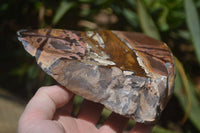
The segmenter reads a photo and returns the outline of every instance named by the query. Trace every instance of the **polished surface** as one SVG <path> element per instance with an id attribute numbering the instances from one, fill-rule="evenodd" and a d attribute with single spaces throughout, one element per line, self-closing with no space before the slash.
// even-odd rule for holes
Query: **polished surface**
<path id="1" fill-rule="evenodd" d="M 142 34 L 133 32 L 111 31 L 88 31 L 84 32 L 59 29 L 40 29 L 38 30 L 22 30 L 18 32 L 19 38 L 27 52 L 36 57 L 36 61 L 40 65 L 42 69 L 50 75 L 62 85 L 73 92 L 84 97 L 85 98 L 93 101 L 102 103 L 106 107 L 111 110 L 122 115 L 132 118 L 138 122 L 149 123 L 154 123 L 157 119 L 164 108 L 173 92 L 175 73 L 175 67 L 173 55 L 165 43 L 151 38 Z"/>

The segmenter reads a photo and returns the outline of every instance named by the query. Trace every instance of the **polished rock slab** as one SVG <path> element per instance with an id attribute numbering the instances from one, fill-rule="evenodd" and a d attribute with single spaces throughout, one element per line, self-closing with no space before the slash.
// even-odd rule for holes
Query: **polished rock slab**
<path id="1" fill-rule="evenodd" d="M 155 123 L 172 95 L 174 86 L 175 68 L 174 58 L 170 50 L 165 43 L 151 38 L 142 34 L 133 32 L 111 31 L 88 31 L 84 32 L 59 29 L 40 29 L 38 30 L 22 30 L 18 32 L 19 37 L 17 38 L 23 43 L 25 50 L 35 57 L 38 64 L 46 73 L 50 75 L 59 83 L 74 93 L 79 95 L 89 100 L 103 104 L 107 108 L 117 113 L 131 118 L 138 122 L 147 123 Z"/>

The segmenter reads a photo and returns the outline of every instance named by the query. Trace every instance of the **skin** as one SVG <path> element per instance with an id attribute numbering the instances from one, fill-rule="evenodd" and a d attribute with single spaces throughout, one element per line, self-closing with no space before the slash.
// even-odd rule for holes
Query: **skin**
<path id="1" fill-rule="evenodd" d="M 124 117 L 114 113 L 112 113 L 103 125 L 98 129 L 96 125 L 99 119 L 103 106 L 99 104 L 85 100 L 82 105 L 79 113 L 76 118 L 70 115 L 72 111 L 73 105 L 72 99 L 73 95 L 72 93 L 62 87 L 58 86 L 50 86 L 48 87 L 41 87 L 29 102 L 20 118 L 18 125 L 18 133 L 46 133 L 44 132 L 53 133 L 121 133 L 127 125 L 128 119 Z M 149 126 L 142 124 L 138 123 L 131 129 L 130 133 L 151 133 L 153 126 Z"/>

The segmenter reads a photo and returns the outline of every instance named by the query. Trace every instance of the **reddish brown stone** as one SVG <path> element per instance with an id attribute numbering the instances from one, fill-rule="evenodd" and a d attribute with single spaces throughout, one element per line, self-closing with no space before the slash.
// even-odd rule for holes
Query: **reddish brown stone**
<path id="1" fill-rule="evenodd" d="M 138 122 L 149 123 L 154 123 L 161 113 L 173 92 L 175 72 L 174 59 L 171 52 L 165 43 L 151 38 L 139 33 L 115 31 L 88 31 L 84 32 L 54 29 L 40 29 L 38 30 L 22 30 L 18 32 L 19 38 L 27 52 L 36 57 L 36 61 L 44 71 L 50 75 L 62 85 L 73 92 L 89 100 L 101 103 L 111 110 L 119 114 L 132 118 Z"/>

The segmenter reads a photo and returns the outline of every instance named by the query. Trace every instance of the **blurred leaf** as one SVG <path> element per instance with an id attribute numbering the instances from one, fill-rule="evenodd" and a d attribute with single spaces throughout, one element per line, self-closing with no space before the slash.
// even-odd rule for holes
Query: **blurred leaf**
<path id="1" fill-rule="evenodd" d="M 134 0 L 126 0 L 127 2 L 130 6 L 135 7 L 136 3 L 136 1 Z"/>
<path id="2" fill-rule="evenodd" d="M 183 30 L 179 30 L 178 33 L 178 35 L 186 40 L 189 40 L 190 38 L 190 36 L 189 31 Z"/>
<path id="3" fill-rule="evenodd" d="M 92 0 L 77 0 L 80 2 L 85 3 L 90 3 L 94 1 Z"/>
<path id="4" fill-rule="evenodd" d="M 153 128 L 152 133 L 177 133 L 177 132 L 166 129 L 161 127 L 157 125 Z"/>
<path id="5" fill-rule="evenodd" d="M 145 4 L 145 5 L 150 6 L 152 6 L 153 3 L 159 3 L 161 1 L 149 0 L 143 0 Z"/>
<path id="6" fill-rule="evenodd" d="M 79 112 L 81 105 L 84 99 L 84 98 L 78 95 L 75 95 L 73 99 L 73 107 L 72 116 L 77 116 Z"/>
<path id="7" fill-rule="evenodd" d="M 124 8 L 122 14 L 123 12 L 123 14 L 129 23 L 131 25 L 135 27 L 138 27 L 138 18 L 136 13 L 128 9 Z"/>
<path id="8" fill-rule="evenodd" d="M 54 85 L 52 84 L 57 84 L 57 82 L 50 76 L 46 74 L 45 74 L 42 81 L 42 85 L 47 86 Z"/>
<path id="9" fill-rule="evenodd" d="M 30 65 L 28 69 L 27 74 L 30 79 L 36 79 L 41 71 L 41 69 L 36 65 Z"/>
<path id="10" fill-rule="evenodd" d="M 191 121 L 200 132 L 200 114 L 199 116 L 200 110 L 200 105 L 196 95 L 195 94 L 195 86 L 191 83 L 193 82 L 189 81 L 190 89 L 191 87 L 190 93 L 191 91 L 190 95 L 191 99 L 191 111 L 189 115 L 189 117 Z"/>
<path id="11" fill-rule="evenodd" d="M 194 0 L 184 0 L 186 15 L 187 25 L 191 33 L 192 41 L 193 39 L 193 44 L 195 48 L 195 52 L 197 56 L 198 61 L 200 64 L 200 23 L 197 10 L 193 1 Z"/>
<path id="12" fill-rule="evenodd" d="M 133 119 L 129 119 L 128 124 L 127 122 L 127 127 L 125 127 L 129 130 L 133 129 L 132 128 L 136 123 Z"/>
<path id="13" fill-rule="evenodd" d="M 197 8 L 199 8 L 200 6 L 200 1 L 197 1 L 196 4 Z"/>
<path id="14" fill-rule="evenodd" d="M 141 25 L 142 28 L 145 34 L 152 37 L 156 39 L 159 39 L 160 41 L 161 38 L 159 34 L 158 30 L 155 24 L 154 23 L 153 19 L 151 17 L 148 13 L 142 1 L 143 0 L 137 0 L 137 9 L 139 18 Z"/>
<path id="15" fill-rule="evenodd" d="M 94 3 L 97 5 L 104 5 L 113 1 L 114 0 L 96 0 Z"/>
<path id="16" fill-rule="evenodd" d="M 190 107 L 191 107 L 190 111 L 188 115 L 189 115 L 189 118 L 191 121 L 200 132 L 200 114 L 199 116 L 200 109 L 200 105 L 197 98 L 195 94 L 195 90 L 194 86 L 191 81 L 187 79 L 187 76 L 186 79 L 182 78 L 183 74 L 181 74 L 182 69 L 181 72 L 178 66 L 176 78 L 175 85 L 175 94 L 179 101 L 184 111 L 186 109 L 187 112 L 187 106 L 189 106 L 185 103 L 189 102 L 190 103 Z M 183 87 L 187 87 L 188 86 L 186 84 L 187 84 L 188 82 L 189 90 L 185 89 L 188 91 L 183 91 L 181 88 L 183 84 Z M 187 95 L 186 97 L 187 94 L 189 96 L 189 100 L 188 98 L 186 99 Z M 185 82 L 187 83 L 185 84 L 184 82 Z"/>
<path id="17" fill-rule="evenodd" d="M 186 103 L 185 101 L 186 105 L 185 110 L 185 114 L 183 118 L 181 123 L 184 124 L 188 117 L 190 111 L 191 105 L 190 107 L 191 103 L 191 102 L 190 98 L 191 100 L 190 93 L 190 87 L 188 82 L 188 78 L 187 77 L 184 69 L 182 65 L 178 59 L 176 58 L 175 58 L 177 70 L 181 77 L 181 78 L 184 88 L 187 99 Z"/>
<path id="18" fill-rule="evenodd" d="M 78 95 L 75 95 L 73 101 L 75 105 L 81 105 L 82 101 L 83 103 L 84 98 Z"/>
<path id="19" fill-rule="evenodd" d="M 89 6 L 87 7 L 89 8 L 83 8 L 80 12 L 80 16 L 82 17 L 86 17 L 90 15 L 91 14 L 91 10 Z"/>
<path id="20" fill-rule="evenodd" d="M 23 63 L 25 64 L 21 64 L 20 67 L 13 68 L 10 72 L 9 74 L 13 75 L 14 76 L 20 76 L 18 77 L 25 75 L 27 72 L 29 67 L 27 63 Z"/>
<path id="21" fill-rule="evenodd" d="M 161 30 L 163 31 L 167 31 L 169 28 L 169 27 L 167 23 L 168 9 L 168 8 L 164 6 L 163 9 L 163 10 L 160 15 L 158 20 L 158 24 Z"/>
<path id="22" fill-rule="evenodd" d="M 42 7 L 40 6 L 43 6 L 43 3 L 40 1 L 36 2 L 35 1 L 34 5 L 37 10 L 38 10 Z"/>
<path id="23" fill-rule="evenodd" d="M 113 112 L 111 111 L 106 108 L 104 108 L 102 112 L 102 115 L 106 117 L 104 118 L 108 118 L 108 116 Z"/>
<path id="24" fill-rule="evenodd" d="M 66 0 L 62 0 L 60 3 L 60 4 L 57 10 L 55 15 L 54 15 L 52 23 L 54 25 L 58 23 L 60 19 L 64 16 L 65 12 L 66 14 L 68 10 L 69 11 L 73 6 L 75 6 L 76 3 L 74 2 L 70 2 Z"/>
<path id="25" fill-rule="evenodd" d="M 109 117 L 112 112 L 113 111 L 111 111 L 104 107 L 104 109 L 102 111 L 101 116 L 99 120 L 99 123 L 104 123 L 107 118 Z"/>
<path id="26" fill-rule="evenodd" d="M 7 4 L 9 3 L 5 3 L 1 5 L 0 6 L 0 10 L 2 11 L 7 10 L 9 5 Z"/>

